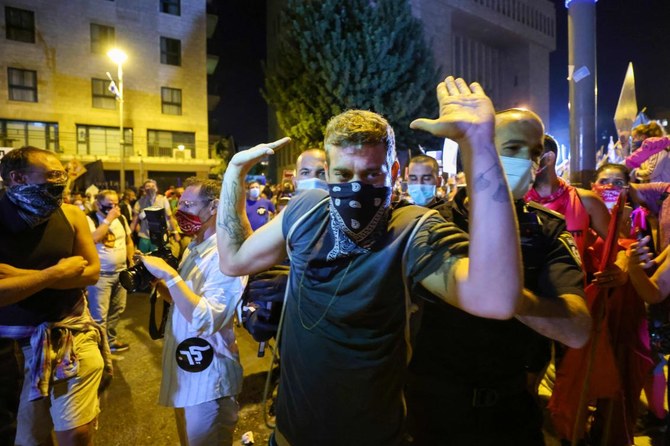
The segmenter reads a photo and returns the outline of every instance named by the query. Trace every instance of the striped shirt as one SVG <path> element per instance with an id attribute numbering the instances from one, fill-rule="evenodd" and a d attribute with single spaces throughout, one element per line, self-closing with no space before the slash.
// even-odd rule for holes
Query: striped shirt
<path id="1" fill-rule="evenodd" d="M 214 234 L 200 244 L 190 244 L 181 261 L 179 272 L 188 287 L 201 298 L 192 315 L 192 322 L 189 324 L 174 304 L 170 307 L 164 342 L 162 365 L 163 372 L 158 404 L 170 407 L 188 407 L 228 396 L 234 396 L 240 393 L 242 382 L 242 369 L 233 328 L 235 308 L 239 302 L 246 283 L 246 277 L 228 277 L 219 271 L 219 257 L 216 244 L 216 235 Z M 214 358 L 210 365 L 200 372 L 189 372 L 179 367 L 176 360 L 176 351 L 182 341 L 195 337 L 205 339 L 214 349 Z"/>

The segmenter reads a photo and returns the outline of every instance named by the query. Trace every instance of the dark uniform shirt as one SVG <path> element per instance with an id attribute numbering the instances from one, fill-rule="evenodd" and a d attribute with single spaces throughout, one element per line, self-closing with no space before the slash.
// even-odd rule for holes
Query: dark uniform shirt
<path id="1" fill-rule="evenodd" d="M 426 302 L 410 368 L 410 381 L 408 392 L 411 432 L 419 445 L 542 445 L 541 414 L 526 388 L 526 370 L 540 371 L 548 359 L 549 341 L 515 319 L 501 321 L 476 317 L 433 298 Z M 516 208 L 519 222 L 525 278 L 524 286 L 542 298 L 551 299 L 563 294 L 583 295 L 583 277 L 576 248 L 561 216 L 538 205 L 517 201 Z M 462 194 L 460 200 L 440 213 L 455 220 L 468 223 Z M 493 282 L 489 288 L 494 294 L 496 286 Z"/>

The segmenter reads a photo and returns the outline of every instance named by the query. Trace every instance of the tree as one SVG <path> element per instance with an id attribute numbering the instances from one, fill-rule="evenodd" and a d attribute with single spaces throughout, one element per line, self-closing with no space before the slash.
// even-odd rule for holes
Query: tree
<path id="1" fill-rule="evenodd" d="M 283 133 L 292 137 L 301 148 L 322 146 L 324 128 L 329 118 L 345 110 L 354 108 L 372 110 L 386 117 L 395 130 L 398 148 L 406 148 L 431 143 L 432 137 L 409 129 L 409 122 L 418 117 L 433 117 L 437 115 L 437 104 L 434 93 L 437 75 L 432 55 L 424 39 L 421 23 L 412 16 L 408 0 L 288 0 L 280 18 L 280 30 L 276 63 L 266 66 L 264 98 L 275 110 L 279 126 Z"/>

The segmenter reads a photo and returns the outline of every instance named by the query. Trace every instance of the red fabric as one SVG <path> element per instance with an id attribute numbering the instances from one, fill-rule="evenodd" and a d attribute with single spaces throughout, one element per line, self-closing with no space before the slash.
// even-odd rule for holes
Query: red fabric
<path id="1" fill-rule="evenodd" d="M 562 178 L 558 178 L 559 182 L 559 190 L 546 197 L 541 197 L 533 187 L 524 197 L 526 201 L 534 201 L 548 208 L 565 216 L 567 230 L 570 232 L 574 239 L 582 260 L 584 261 L 590 224 L 590 217 L 581 200 L 575 187 L 568 185 Z"/>
<path id="2" fill-rule="evenodd" d="M 593 320 L 591 336 L 586 346 L 580 349 L 568 349 L 556 372 L 556 383 L 548 405 L 553 423 L 559 437 L 564 439 L 583 438 L 587 413 L 586 404 L 596 404 L 597 399 L 608 399 L 607 403 L 613 405 L 613 420 L 608 437 L 610 446 L 633 444 L 633 434 L 636 417 L 637 402 L 646 377 L 652 365 L 646 322 L 646 312 L 644 304 L 628 281 L 624 286 L 616 288 L 601 288 L 594 284 L 588 285 L 585 291 L 589 310 Z M 619 249 L 616 238 L 618 223 L 621 217 L 618 204 L 614 209 L 606 241 L 600 241 L 594 248 L 600 256 L 600 271 L 613 264 Z M 599 402 L 598 417 L 607 413 Z M 624 196 L 618 203 L 626 202 Z"/>

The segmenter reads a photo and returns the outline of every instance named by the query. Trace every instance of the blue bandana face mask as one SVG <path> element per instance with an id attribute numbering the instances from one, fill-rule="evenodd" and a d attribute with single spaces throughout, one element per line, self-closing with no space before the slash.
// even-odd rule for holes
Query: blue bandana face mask
<path id="1" fill-rule="evenodd" d="M 356 182 L 328 184 L 330 199 L 330 209 L 331 225 L 336 241 L 335 246 L 328 256 L 329 259 L 340 257 L 368 250 L 378 238 L 379 234 L 385 229 L 388 220 L 392 191 L 391 187 L 386 186 L 378 187 L 357 181 Z"/>
<path id="2" fill-rule="evenodd" d="M 65 187 L 65 183 L 45 183 L 41 184 L 21 184 L 10 186 L 7 190 L 7 195 L 10 201 L 18 207 L 19 216 L 32 228 L 47 220 L 51 214 L 61 206 L 63 198 L 62 198 Z"/>
<path id="3" fill-rule="evenodd" d="M 424 206 L 428 204 L 436 195 L 436 185 L 411 184 L 407 186 L 408 192 L 414 203 L 420 206 Z"/>

